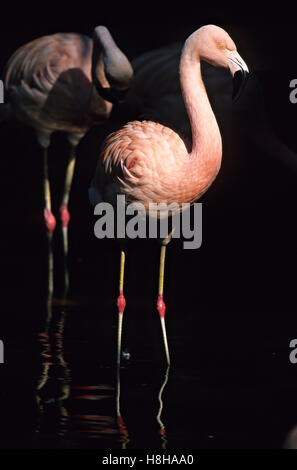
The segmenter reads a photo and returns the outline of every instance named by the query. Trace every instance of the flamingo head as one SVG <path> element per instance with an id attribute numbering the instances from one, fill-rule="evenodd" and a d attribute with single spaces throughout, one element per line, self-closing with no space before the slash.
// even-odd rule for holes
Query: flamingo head
<path id="1" fill-rule="evenodd" d="M 124 101 L 125 96 L 131 86 L 133 77 L 133 69 L 126 55 L 118 48 L 109 31 L 105 26 L 99 26 L 94 29 L 93 38 L 92 76 L 94 84 L 99 94 L 103 99 L 112 103 L 115 103 Z"/>
<path id="2" fill-rule="evenodd" d="M 231 75 L 233 76 L 234 82 L 233 101 L 236 102 L 241 95 L 248 77 L 249 70 L 246 64 L 239 54 L 234 42 L 225 30 L 215 25 L 208 25 L 200 28 L 190 36 L 190 40 L 195 41 L 195 49 L 199 55 L 200 60 L 204 60 L 212 65 L 220 67 L 229 68 Z"/>

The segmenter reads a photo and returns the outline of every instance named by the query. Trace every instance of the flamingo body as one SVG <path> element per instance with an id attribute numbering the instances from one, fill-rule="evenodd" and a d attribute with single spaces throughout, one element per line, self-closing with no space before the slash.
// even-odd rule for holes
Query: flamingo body
<path id="1" fill-rule="evenodd" d="M 0 121 L 13 117 L 35 129 L 38 142 L 42 148 L 43 160 L 43 216 L 47 239 L 47 298 L 44 306 L 43 330 L 39 336 L 40 342 L 49 337 L 52 314 L 52 300 L 54 289 L 54 262 L 52 245 L 56 219 L 51 208 L 51 192 L 48 168 L 48 149 L 50 145 L 51 135 L 54 131 L 66 132 L 70 147 L 59 213 L 62 238 L 64 278 L 62 297 L 63 303 L 66 298 L 69 287 L 69 279 L 67 263 L 68 251 L 68 226 L 70 219 L 68 208 L 71 187 L 75 169 L 76 149 L 81 139 L 93 124 L 101 124 L 108 119 L 114 102 L 119 101 L 130 86 L 133 75 L 133 70 L 129 61 L 116 44 L 107 28 L 103 26 L 99 26 L 94 29 L 93 40 L 86 36 L 72 33 L 63 33 L 45 36 L 34 40 L 19 48 L 8 61 L 5 73 L 5 84 L 7 101 L 0 109 Z"/>
<path id="2" fill-rule="evenodd" d="M 190 153 L 188 143 L 170 128 L 151 121 L 133 121 L 123 126 L 119 131 L 110 135 L 103 146 L 102 155 L 102 161 L 103 167 L 99 173 L 101 180 L 94 184 L 103 189 L 103 199 L 113 202 L 115 193 L 124 194 L 129 202 L 141 202 L 147 210 L 150 203 L 192 203 L 205 192 L 219 171 L 221 159 L 221 152 L 219 147 L 213 148 L 214 157 L 208 173 L 204 174 L 203 178 L 199 178 L 199 168 Z"/>
<path id="3" fill-rule="evenodd" d="M 132 121 L 125 125 L 118 131 L 107 137 L 102 150 L 93 186 L 98 192 L 102 192 L 103 199 L 114 200 L 114 194 L 121 193 L 127 196 L 127 202 L 140 202 L 148 209 L 150 203 L 193 203 L 207 190 L 214 180 L 220 168 L 222 155 L 222 142 L 219 128 L 202 79 L 201 62 L 206 62 L 222 68 L 228 68 L 233 76 L 239 71 L 246 73 L 247 67 L 238 53 L 234 42 L 224 30 L 213 25 L 209 25 L 196 30 L 186 41 L 181 54 L 179 49 L 171 48 L 167 51 L 169 59 L 163 66 L 164 50 L 158 51 L 154 54 L 154 66 L 150 80 L 154 81 L 160 74 L 158 63 L 163 73 L 168 73 L 180 54 L 179 76 L 184 106 L 188 116 L 192 135 L 186 138 L 169 128 L 153 121 Z M 165 96 L 176 95 L 176 82 L 171 85 L 163 85 Z M 134 90 L 140 95 L 147 85 L 140 86 L 139 81 Z M 138 64 L 138 68 L 143 64 L 145 75 L 147 66 L 146 55 Z M 182 111 L 182 122 L 185 115 Z"/>
<path id="4" fill-rule="evenodd" d="M 228 68 L 233 76 L 240 72 L 245 79 L 248 69 L 237 51 L 236 46 L 230 37 L 224 30 L 212 24 L 199 29 L 189 36 L 184 45 L 180 59 L 179 73 L 182 95 L 191 128 L 191 139 L 190 144 L 171 128 L 152 121 L 132 121 L 107 138 L 103 146 L 91 192 L 91 196 L 101 191 L 104 199 L 114 203 L 116 194 L 124 194 L 127 198 L 126 203 L 132 202 L 143 203 L 149 216 L 150 203 L 172 203 L 179 205 L 179 209 L 183 210 L 182 203 L 191 203 L 200 198 L 213 182 L 220 168 L 222 155 L 222 143 L 220 131 L 205 88 L 201 73 L 201 62 L 205 61 L 219 67 Z M 162 240 L 160 259 L 159 282 L 157 305 L 162 329 L 167 362 L 170 365 L 170 360 L 165 323 L 165 312 L 166 308 L 163 297 L 165 257 L 166 247 L 172 235 Z M 122 305 L 126 305 L 123 294 L 123 286 L 125 255 L 123 250 L 121 256 L 118 307 L 118 363 L 120 363 L 120 357 L 123 311 Z M 161 52 L 160 57 L 155 57 L 155 63 L 159 64 L 162 71 L 167 72 L 170 61 L 163 66 Z M 243 90 L 243 82 L 236 80 L 239 93 Z M 159 73 L 158 67 L 154 70 L 153 81 Z M 176 53 L 174 52 L 172 59 L 176 62 Z M 185 121 L 183 114 L 181 122 Z"/>

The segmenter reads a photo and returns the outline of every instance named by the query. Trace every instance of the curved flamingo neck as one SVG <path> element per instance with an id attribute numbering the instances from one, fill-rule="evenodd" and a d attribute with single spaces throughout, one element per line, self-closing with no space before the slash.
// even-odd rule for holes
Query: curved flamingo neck
<path id="1" fill-rule="evenodd" d="M 211 179 L 211 173 L 215 172 L 214 178 L 220 167 L 222 152 L 222 144 L 221 137 L 218 125 L 210 104 L 202 78 L 201 71 L 199 49 L 195 43 L 195 39 L 190 37 L 186 42 L 182 54 L 180 64 L 180 79 L 182 92 L 185 105 L 191 123 L 192 137 L 192 149 L 189 156 L 194 158 L 195 161 L 199 162 L 200 170 L 205 169 Z"/>

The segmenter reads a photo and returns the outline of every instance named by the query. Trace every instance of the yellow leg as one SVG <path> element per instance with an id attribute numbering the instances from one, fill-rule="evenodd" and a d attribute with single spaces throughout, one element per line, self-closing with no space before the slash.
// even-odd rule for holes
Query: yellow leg
<path id="1" fill-rule="evenodd" d="M 67 166 L 66 174 L 65 179 L 64 191 L 62 200 L 62 204 L 68 205 L 70 192 L 72 184 L 76 160 L 75 149 L 76 148 L 72 147 L 70 154 L 69 160 Z"/>
<path id="2" fill-rule="evenodd" d="M 47 290 L 46 294 L 44 316 L 42 320 L 42 330 L 38 335 L 41 347 L 42 367 L 42 371 L 38 380 L 37 386 L 37 390 L 41 389 L 47 381 L 48 375 L 50 355 L 49 337 L 48 336 L 52 315 L 52 301 L 54 285 L 53 272 L 53 261 L 52 240 L 56 222 L 51 210 L 51 206 L 50 185 L 48 172 L 47 153 L 47 147 L 43 147 L 43 196 L 44 216 L 44 220 L 46 228 L 47 240 Z"/>
<path id="3" fill-rule="evenodd" d="M 125 254 L 123 250 L 121 252 L 120 263 L 120 267 L 119 290 L 119 295 L 117 300 L 118 312 L 118 337 L 117 358 L 117 362 L 118 366 L 120 364 L 121 352 L 121 348 L 122 328 L 123 314 L 126 304 L 126 302 L 123 294 L 124 278 L 125 256 Z"/>
<path id="4" fill-rule="evenodd" d="M 47 158 L 47 148 L 45 148 L 43 155 L 43 165 L 44 173 L 43 178 L 44 200 L 44 217 L 47 231 L 48 247 L 48 281 L 47 304 L 47 314 L 46 323 L 48 328 L 51 317 L 51 309 L 53 293 L 54 286 L 53 273 L 53 258 L 52 243 L 53 233 L 55 228 L 56 222 L 54 215 L 52 213 L 51 206 L 50 184 L 49 180 Z"/>
<path id="5" fill-rule="evenodd" d="M 165 265 L 166 245 L 162 244 L 161 249 L 160 257 L 159 280 L 159 293 L 157 303 L 157 309 L 159 313 L 160 317 L 161 326 L 163 335 L 164 344 L 166 355 L 168 366 L 170 363 L 170 358 L 167 338 L 165 320 L 165 312 L 166 308 L 165 304 L 163 300 L 164 276 Z"/>
<path id="6" fill-rule="evenodd" d="M 70 155 L 67 167 L 65 179 L 64 190 L 61 204 L 60 209 L 60 213 L 62 228 L 63 245 L 64 267 L 64 292 L 63 297 L 66 298 L 69 287 L 69 277 L 67 261 L 68 253 L 68 227 L 70 216 L 68 209 L 68 205 L 69 199 L 73 178 L 75 167 L 76 158 L 75 153 L 75 148 L 76 147 L 72 146 Z"/>

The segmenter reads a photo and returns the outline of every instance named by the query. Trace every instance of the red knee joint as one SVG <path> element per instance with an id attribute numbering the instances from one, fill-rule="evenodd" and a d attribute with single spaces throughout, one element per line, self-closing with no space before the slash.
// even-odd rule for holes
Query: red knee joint
<path id="1" fill-rule="evenodd" d="M 47 230 L 49 234 L 52 234 L 54 231 L 56 224 L 56 220 L 50 209 L 44 209 L 44 217 L 46 225 Z"/>
<path id="2" fill-rule="evenodd" d="M 121 293 L 120 291 L 120 295 L 118 296 L 117 303 L 119 314 L 123 314 L 126 305 L 126 301 L 125 298 L 122 291 Z"/>
<path id="3" fill-rule="evenodd" d="M 60 216 L 63 228 L 67 228 L 68 225 L 70 220 L 70 214 L 69 212 L 66 204 L 63 204 L 60 208 Z"/>
<path id="4" fill-rule="evenodd" d="M 164 317 L 165 316 L 165 312 L 166 308 L 165 304 L 163 300 L 163 296 L 161 293 L 158 297 L 157 302 L 157 309 L 159 313 L 160 317 Z"/>

